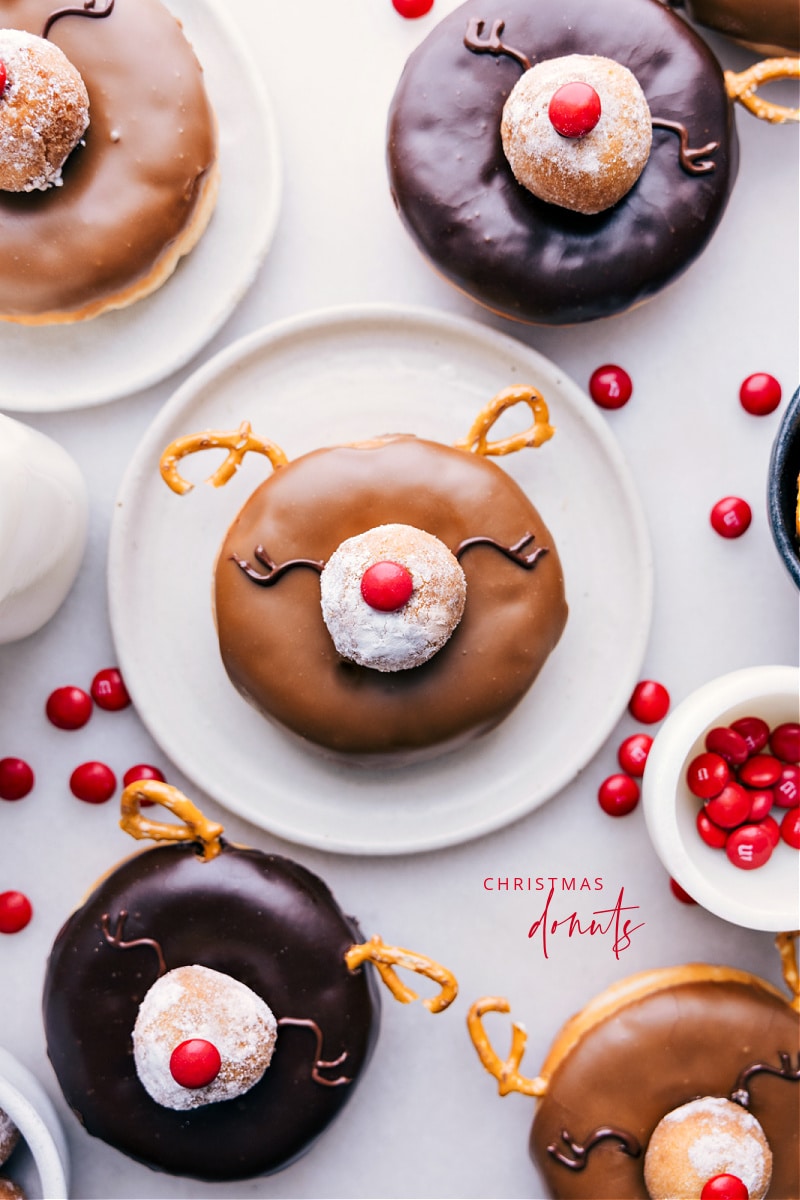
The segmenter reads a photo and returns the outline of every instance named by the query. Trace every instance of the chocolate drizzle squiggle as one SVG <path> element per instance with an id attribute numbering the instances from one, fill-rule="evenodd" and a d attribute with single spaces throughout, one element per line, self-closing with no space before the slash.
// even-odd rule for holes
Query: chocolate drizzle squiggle
<path id="1" fill-rule="evenodd" d="M 538 547 L 529 554 L 523 554 L 522 550 L 534 540 L 535 536 L 532 532 L 526 532 L 517 542 L 510 546 L 506 546 L 495 539 L 487 536 L 476 536 L 462 540 L 453 551 L 453 555 L 457 560 L 467 550 L 476 545 L 488 545 L 500 551 L 503 555 L 526 569 L 532 569 L 539 558 L 548 552 L 545 547 Z"/>
<path id="2" fill-rule="evenodd" d="M 157 978 L 165 974 L 167 970 L 163 953 L 160 945 L 156 940 L 149 938 L 140 938 L 128 941 L 122 941 L 123 930 L 128 914 L 128 910 L 122 909 L 119 913 L 117 920 L 115 933 L 112 935 L 109 928 L 110 916 L 107 912 L 103 914 L 101 920 L 101 928 L 107 943 L 117 949 L 123 950 L 141 946 L 147 946 L 153 949 L 157 956 L 159 969 Z"/>
<path id="3" fill-rule="evenodd" d="M 48 17 L 44 25 L 41 35 L 43 39 L 47 38 L 51 28 L 59 19 L 69 16 L 83 16 L 93 18 L 103 18 L 109 16 L 114 8 L 115 0 L 108 0 L 105 8 L 100 10 L 96 9 L 96 0 L 86 0 L 82 7 L 67 7 L 56 10 Z"/>
<path id="4" fill-rule="evenodd" d="M 689 148 L 689 135 L 685 126 L 678 122 L 657 118 L 652 118 L 652 128 L 661 128 L 676 133 L 680 139 L 679 159 L 681 167 L 689 174 L 705 174 L 716 170 L 716 164 L 709 160 L 700 156 L 712 154 L 719 148 L 719 142 L 713 141 L 700 148 Z"/>
<path id="5" fill-rule="evenodd" d="M 325 565 L 323 561 L 308 559 L 298 559 L 288 560 L 281 564 L 276 564 L 262 546 L 258 545 L 254 551 L 254 557 L 267 569 L 266 573 L 262 573 L 255 569 L 250 563 L 233 553 L 230 557 L 246 575 L 260 586 L 270 586 L 277 582 L 284 574 L 294 567 L 301 566 L 309 567 L 321 574 Z"/>
<path id="6" fill-rule="evenodd" d="M 481 37 L 485 22 L 479 18 L 470 18 L 464 38 L 464 46 L 475 53 L 490 53 L 496 56 L 503 55 L 513 58 L 527 71 L 531 68 L 531 61 L 524 53 L 504 44 L 499 38 L 506 24 L 502 19 L 496 20 L 493 24 L 491 32 L 483 41 Z"/>
<path id="7" fill-rule="evenodd" d="M 781 1051 L 778 1055 L 781 1065 L 780 1067 L 761 1062 L 755 1063 L 743 1069 L 736 1081 L 736 1085 L 730 1096 L 732 1101 L 748 1109 L 750 1102 L 750 1091 L 748 1085 L 750 1079 L 757 1074 L 765 1073 L 796 1082 L 800 1081 L 800 1051 L 797 1057 L 797 1068 L 793 1067 L 791 1063 L 791 1055 Z"/>
<path id="8" fill-rule="evenodd" d="M 600 1126 L 591 1132 L 583 1144 L 574 1141 L 567 1130 L 561 1130 L 561 1139 L 568 1147 L 574 1157 L 570 1158 L 553 1143 L 547 1146 L 548 1153 L 561 1164 L 571 1170 L 578 1171 L 585 1169 L 588 1154 L 601 1141 L 612 1138 L 618 1141 L 622 1152 L 634 1158 L 641 1156 L 641 1144 L 631 1133 L 608 1126 Z"/>
<path id="9" fill-rule="evenodd" d="M 329 1087 L 336 1087 L 353 1082 L 351 1078 L 343 1075 L 332 1079 L 326 1079 L 319 1073 L 320 1069 L 331 1068 L 341 1065 L 347 1059 L 347 1052 L 343 1051 L 336 1059 L 327 1061 L 322 1059 L 323 1034 L 319 1026 L 314 1020 L 307 1018 L 300 1018 L 282 1017 L 277 1022 L 278 1026 L 295 1026 L 308 1028 L 314 1032 L 316 1040 L 316 1057 L 310 1077 L 318 1084 Z"/>

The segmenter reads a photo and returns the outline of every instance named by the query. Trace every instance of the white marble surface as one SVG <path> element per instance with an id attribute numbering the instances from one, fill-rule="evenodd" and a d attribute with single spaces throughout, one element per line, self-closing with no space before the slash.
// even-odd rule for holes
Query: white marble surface
<path id="1" fill-rule="evenodd" d="M 638 969 L 693 960 L 727 962 L 781 982 L 771 935 L 745 931 L 675 901 L 647 838 L 641 811 L 614 822 L 597 809 L 595 787 L 613 769 L 616 745 L 636 727 L 628 715 L 579 778 L 537 813 L 476 842 L 407 858 L 342 857 L 288 845 L 220 810 L 211 796 L 201 800 L 210 816 L 222 818 L 232 839 L 291 854 L 325 877 L 345 909 L 357 915 L 365 930 L 425 951 L 452 966 L 462 992 L 452 1010 L 435 1019 L 419 1006 L 402 1008 L 386 997 L 381 1037 L 372 1066 L 338 1122 L 306 1157 L 279 1175 L 221 1187 L 154 1174 L 85 1135 L 63 1103 L 46 1058 L 39 1006 L 46 952 L 65 916 L 99 875 L 132 848 L 117 826 L 115 806 L 83 806 L 67 792 L 68 773 L 83 759 L 102 758 L 120 773 L 137 760 L 162 763 L 172 783 L 182 784 L 132 711 L 96 714 L 83 730 L 66 734 L 48 726 L 42 710 L 49 690 L 64 683 L 87 684 L 96 670 L 115 661 L 106 605 L 106 547 L 118 484 L 132 449 L 188 369 L 145 392 L 93 409 L 24 418 L 65 445 L 85 469 L 91 497 L 91 542 L 76 585 L 58 615 L 39 634 L 0 649 L 0 754 L 25 756 L 38 772 L 36 790 L 20 804 L 0 804 L 0 888 L 26 891 L 35 906 L 34 922 L 22 933 L 0 939 L 0 1040 L 40 1077 L 62 1113 L 72 1150 L 75 1197 L 141 1200 L 151 1197 L 543 1197 L 526 1150 L 533 1101 L 516 1094 L 501 1100 L 466 1039 L 464 1020 L 469 1002 L 486 993 L 505 994 L 530 1033 L 525 1068 L 533 1075 L 561 1022 L 609 982 Z M 440 280 L 416 252 L 392 210 L 383 164 L 386 109 L 406 55 L 456 0 L 437 0 L 430 17 L 404 22 L 386 0 L 306 0 L 290 7 L 273 0 L 224 0 L 250 47 L 275 105 L 284 157 L 283 203 L 273 246 L 253 289 L 198 361 L 266 322 L 329 305 L 375 301 L 426 305 L 489 322 L 552 358 L 583 387 L 598 364 L 618 360 L 634 377 L 635 397 L 624 410 L 607 415 L 639 485 L 655 549 L 656 601 L 643 675 L 664 680 L 676 701 L 715 675 L 749 664 L 797 662 L 797 594 L 772 545 L 765 510 L 765 468 L 781 411 L 760 420 L 743 413 L 737 400 L 739 382 L 752 371 L 769 371 L 782 381 L 786 403 L 798 378 L 797 129 L 768 127 L 740 110 L 741 171 L 728 211 L 703 259 L 661 296 L 626 316 L 574 329 L 522 329 L 486 315 Z M 507 876 L 602 878 L 603 892 L 556 895 L 560 915 L 612 905 L 621 888 L 643 924 L 617 959 L 609 937 L 552 938 L 549 959 L 526 933 L 544 905 L 542 892 L 488 892 L 482 881 Z M 707 525 L 710 506 L 730 492 L 750 499 L 755 519 L 745 538 L 723 542 Z M 725 64 L 740 69 L 752 56 L 714 37 L 713 46 Z M 498 1017 L 497 1046 L 504 1055 L 507 1031 Z M 156 588 L 170 587 L 166 561 Z"/>

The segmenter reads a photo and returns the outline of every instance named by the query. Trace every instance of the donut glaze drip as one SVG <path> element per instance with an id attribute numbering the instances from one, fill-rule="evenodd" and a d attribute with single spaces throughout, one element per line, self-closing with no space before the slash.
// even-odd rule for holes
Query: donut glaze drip
<path id="1" fill-rule="evenodd" d="M 738 166 L 737 140 L 720 67 L 712 53 L 683 19 L 653 0 L 490 0 L 480 6 L 484 38 L 497 21 L 504 21 L 503 41 L 536 62 L 573 54 L 601 55 L 619 62 L 635 74 L 654 117 L 685 125 L 691 147 L 717 142 L 714 171 L 691 175 L 681 168 L 675 134 L 655 128 L 649 160 L 633 189 L 608 211 L 592 216 L 570 212 L 536 198 L 515 180 L 502 149 L 500 128 L 503 105 L 520 76 L 521 65 L 510 57 L 471 52 L 463 42 L 475 5 L 465 4 L 441 21 L 409 58 L 391 105 L 388 129 L 388 160 L 391 188 L 401 218 L 422 251 L 447 279 L 480 303 L 512 319 L 554 325 L 576 323 L 618 313 L 650 297 L 689 266 L 706 245 L 726 206 Z"/>
<path id="2" fill-rule="evenodd" d="M 251 496 L 232 525 L 219 552 L 215 575 L 216 618 L 223 664 L 236 687 L 267 716 L 332 756 L 367 765 L 398 765 L 443 753 L 494 727 L 525 695 L 562 632 L 567 614 L 561 565 L 551 535 L 517 483 L 502 468 L 480 456 L 407 435 L 361 445 L 318 450 L 280 468 Z M 405 523 L 433 534 L 452 552 L 467 538 L 485 535 L 510 547 L 529 531 L 533 548 L 548 548 L 532 569 L 526 569 L 489 545 L 475 545 L 462 558 L 467 598 L 462 620 L 445 646 L 428 662 L 409 670 L 384 673 L 340 660 L 321 615 L 319 575 L 307 569 L 288 572 L 272 587 L 258 588 L 237 565 L 236 558 L 250 561 L 259 544 L 278 563 L 300 556 L 325 562 L 343 541 L 375 525 Z"/>
<path id="3" fill-rule="evenodd" d="M 12 319 L 41 319 L 43 314 L 89 316 L 148 278 L 191 221 L 216 154 L 214 119 L 204 90 L 202 71 L 176 20 L 157 0 L 116 0 L 112 13 L 100 21 L 67 16 L 53 24 L 48 40 L 59 46 L 82 75 L 90 97 L 90 124 L 82 145 L 77 146 L 63 167 L 63 186 L 42 194 L 0 194 L 0 315 Z M 0 27 L 21 28 L 38 35 L 58 5 L 54 0 L 0 0 Z"/>
<path id="4" fill-rule="evenodd" d="M 291 860 L 226 845 L 215 859 L 202 863 L 192 844 L 173 844 L 134 855 L 104 879 L 60 931 L 48 961 L 43 1004 L 49 1055 L 67 1101 L 89 1132 L 155 1169 L 210 1180 L 236 1179 L 276 1171 L 304 1152 L 347 1102 L 371 1053 L 378 1030 L 379 1002 L 372 970 L 348 971 L 343 959 L 347 948 L 364 940 L 355 922 L 342 913 L 324 882 Z M 125 940 L 156 939 L 168 968 L 199 964 L 232 976 L 261 996 L 279 1020 L 284 1017 L 315 1021 L 322 1032 L 324 1058 L 333 1059 L 346 1050 L 346 1061 L 332 1074 L 345 1074 L 353 1081 L 340 1087 L 322 1086 L 313 1079 L 316 1040 L 306 1028 L 280 1028 L 273 1058 L 261 1081 L 242 1097 L 186 1112 L 168 1110 L 151 1099 L 137 1077 L 132 1052 L 132 1034 L 141 1002 L 158 975 L 158 962 L 151 945 L 120 949 L 103 935 L 103 917 L 109 913 L 112 930 L 121 909 L 126 909 Z"/>
<path id="5" fill-rule="evenodd" d="M 668 1113 L 699 1096 L 729 1097 L 741 1071 L 759 1059 L 779 1063 L 780 1052 L 797 1055 L 800 1032 L 798 1017 L 782 997 L 755 984 L 727 981 L 678 984 L 625 1005 L 590 1030 L 553 1071 L 546 1096 L 539 1102 L 531 1133 L 530 1150 L 555 1200 L 648 1200 L 643 1174 L 644 1156 L 630 1157 L 611 1139 L 594 1146 L 582 1170 L 569 1169 L 555 1158 L 549 1146 L 564 1150 L 563 1129 L 579 1142 L 598 1126 L 612 1126 L 635 1138 L 644 1149 L 658 1122 Z M 784 1200 L 797 1200 L 800 1195 L 800 1086 L 796 1081 L 765 1074 L 753 1079 L 750 1110 L 760 1123 L 774 1153 L 773 1174 L 769 1195 Z"/>

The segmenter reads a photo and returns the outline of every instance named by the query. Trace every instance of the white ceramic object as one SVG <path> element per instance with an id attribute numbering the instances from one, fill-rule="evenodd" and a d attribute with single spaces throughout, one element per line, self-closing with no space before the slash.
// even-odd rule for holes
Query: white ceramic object
<path id="1" fill-rule="evenodd" d="M 0 1109 L 6 1112 L 17 1127 L 27 1148 L 27 1154 L 21 1145 L 16 1148 L 3 1172 L 24 1187 L 28 1200 L 67 1200 L 69 1193 L 69 1157 L 67 1143 L 56 1111 L 49 1097 L 37 1079 L 6 1050 L 0 1047 Z M 20 1169 L 24 1176 L 18 1179 L 15 1173 L 16 1164 L 25 1158 Z"/>
<path id="2" fill-rule="evenodd" d="M 0 404 L 8 411 L 46 412 L 100 404 L 152 385 L 187 363 L 223 325 L 252 283 L 271 243 L 280 207 L 282 171 L 277 128 L 270 100 L 238 30 L 218 0 L 163 0 L 180 22 L 202 65 L 207 89 L 217 118 L 219 134 L 220 191 L 210 224 L 197 246 L 179 264 L 175 274 L 153 294 L 136 303 L 85 322 L 39 327 L 0 323 Z"/>
<path id="3" fill-rule="evenodd" d="M 65 598 L 79 569 L 86 543 L 88 518 L 88 495 L 83 475 L 73 458 L 55 441 L 18 421 L 0 414 L 0 643 L 15 641 L 36 631 L 52 617 Z"/>
<path id="4" fill-rule="evenodd" d="M 651 619 L 652 567 L 648 534 L 631 474 L 608 425 L 584 392 L 551 362 L 516 340 L 472 321 L 426 310 L 379 305 L 327 310 L 284 321 L 244 338 L 203 366 L 162 409 L 134 454 L 115 505 L 109 559 L 110 613 L 118 660 L 139 713 L 161 748 L 199 788 L 248 820 L 294 842 L 355 854 L 409 853 L 461 842 L 501 827 L 545 802 L 573 779 L 603 744 L 626 706 L 644 655 Z M 542 449 L 509 455 L 501 463 L 530 496 L 552 533 L 562 561 L 570 613 L 564 634 L 529 693 L 496 730 L 454 754 L 407 768 L 375 770 L 333 764 L 268 722 L 237 693 L 221 665 L 210 600 L 212 569 L 222 537 L 241 505 L 269 471 L 265 459 L 250 455 L 235 478 L 222 490 L 200 485 L 184 498 L 172 493 L 159 477 L 159 456 L 174 438 L 197 430 L 235 428 L 247 418 L 258 435 L 277 441 L 291 459 L 316 448 L 402 430 L 451 444 L 464 435 L 489 398 L 510 383 L 530 383 L 544 392 L 557 433 Z M 183 460 L 182 471 L 193 480 L 205 479 L 216 467 L 220 453 Z"/>
<path id="5" fill-rule="evenodd" d="M 781 841 L 764 867 L 743 871 L 729 861 L 723 849 L 713 849 L 703 842 L 696 829 L 696 818 L 702 802 L 687 789 L 686 769 L 691 759 L 705 750 L 704 737 L 713 726 L 725 726 L 744 716 L 759 716 L 773 728 L 780 723 L 800 721 L 800 670 L 791 666 L 759 666 L 742 669 L 711 680 L 684 699 L 665 720 L 651 747 L 642 782 L 643 805 L 647 827 L 654 846 L 667 871 L 696 902 L 719 917 L 745 928 L 778 932 L 800 928 L 800 854 Z M 784 809 L 775 808 L 772 815 L 780 821 Z"/>

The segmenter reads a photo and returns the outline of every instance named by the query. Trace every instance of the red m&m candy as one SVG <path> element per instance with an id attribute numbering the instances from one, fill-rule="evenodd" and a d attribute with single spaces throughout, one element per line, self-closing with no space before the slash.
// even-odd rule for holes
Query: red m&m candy
<path id="1" fill-rule="evenodd" d="M 783 762 L 800 764 L 800 724 L 794 723 L 783 723 L 774 728 L 769 736 L 769 745 L 773 754 Z"/>
<path id="2" fill-rule="evenodd" d="M 47 699 L 45 708 L 46 714 L 51 723 L 60 729 L 73 730 L 80 728 L 87 723 L 92 713 L 92 699 L 86 692 L 76 686 L 66 686 L 55 689 Z"/>
<path id="3" fill-rule="evenodd" d="M 758 868 L 768 861 L 773 851 L 772 839 L 768 833 L 761 825 L 742 825 L 730 833 L 725 844 L 726 854 L 733 865 L 746 870 Z"/>
<path id="4" fill-rule="evenodd" d="M 780 824 L 780 835 L 784 842 L 795 849 L 800 849 L 800 808 L 793 808 L 786 812 Z"/>
<path id="5" fill-rule="evenodd" d="M 718 501 L 711 510 L 710 519 L 713 529 L 721 536 L 729 539 L 736 538 L 745 533 L 751 524 L 752 516 L 752 511 L 747 501 L 739 497 L 729 496 Z"/>
<path id="6" fill-rule="evenodd" d="M 420 17 L 428 13 L 433 6 L 434 0 L 392 0 L 393 7 L 401 16 L 412 19 Z"/>
<path id="7" fill-rule="evenodd" d="M 401 564 L 389 561 L 381 561 L 371 565 L 363 574 L 360 587 L 362 597 L 369 606 L 380 611 L 396 611 L 407 603 L 413 591 L 413 579 L 407 568 Z"/>
<path id="8" fill-rule="evenodd" d="M 640 795 L 640 790 L 637 781 L 626 774 L 615 774 L 603 781 L 598 791 L 598 801 L 604 812 L 611 816 L 621 816 L 626 815 L 634 809 L 638 803 Z"/>
<path id="9" fill-rule="evenodd" d="M 740 386 L 739 396 L 742 407 L 752 415 L 767 415 L 776 409 L 780 403 L 782 396 L 781 386 L 777 379 L 767 373 L 754 373 L 746 378 Z"/>
<path id="10" fill-rule="evenodd" d="M 724 847 L 727 840 L 727 832 L 712 821 L 703 808 L 697 813 L 696 826 L 701 839 L 710 847 L 714 849 L 720 849 Z"/>
<path id="11" fill-rule="evenodd" d="M 766 746 L 769 736 L 769 727 L 765 721 L 758 717 L 748 716 L 731 722 L 730 728 L 741 735 L 747 744 L 749 754 L 757 753 Z"/>
<path id="12" fill-rule="evenodd" d="M 747 1187 L 739 1177 L 725 1172 L 712 1177 L 704 1185 L 700 1194 L 700 1200 L 749 1200 L 749 1192 Z"/>
<path id="13" fill-rule="evenodd" d="M 772 756 L 756 754 L 749 758 L 739 769 L 739 778 L 744 785 L 758 789 L 772 787 L 781 779 L 782 763 Z"/>
<path id="14" fill-rule="evenodd" d="M 663 719 L 669 709 L 670 699 L 667 689 L 657 681 L 645 680 L 638 683 L 635 687 L 629 702 L 629 711 L 635 719 L 645 724 L 655 723 Z"/>
<path id="15" fill-rule="evenodd" d="M 93 699 L 100 708 L 111 711 L 118 711 L 130 705 L 131 701 L 120 672 L 117 668 L 107 668 L 97 673 L 92 681 L 90 690 Z"/>
<path id="16" fill-rule="evenodd" d="M 589 380 L 589 390 L 592 400 L 600 407 L 607 410 L 614 410 L 623 407 L 632 396 L 633 384 L 630 375 L 620 366 L 613 364 L 606 364 L 595 369 Z"/>
<path id="17" fill-rule="evenodd" d="M 32 790 L 34 783 L 34 774 L 29 764 L 20 758 L 12 757 L 0 758 L 0 799 L 14 801 L 24 798 Z"/>
<path id="18" fill-rule="evenodd" d="M 725 785 L 719 794 L 706 801 L 705 808 L 706 813 L 712 821 L 723 829 L 732 829 L 741 824 L 748 819 L 751 809 L 751 801 L 745 789 L 735 782 L 731 781 Z"/>
<path id="19" fill-rule="evenodd" d="M 20 931 L 28 925 L 32 916 L 32 906 L 28 898 L 22 893 L 18 891 L 7 891 L 0 894 L 0 933 L 12 934 Z"/>
<path id="20" fill-rule="evenodd" d="M 575 81 L 563 85 L 557 89 L 551 98 L 548 109 L 548 116 L 556 132 L 565 137 L 572 138 L 582 138 L 596 127 L 601 115 L 601 103 L 599 95 L 590 84 L 580 81 Z"/>
<path id="21" fill-rule="evenodd" d="M 706 752 L 698 755 L 689 763 L 686 774 L 687 785 L 692 794 L 702 799 L 707 800 L 719 794 L 730 780 L 730 769 L 724 759 L 719 755 Z"/>
<path id="22" fill-rule="evenodd" d="M 705 739 L 705 746 L 707 750 L 718 754 L 732 765 L 741 765 L 749 756 L 748 744 L 744 737 L 733 728 L 719 726 L 710 730 Z"/>
<path id="23" fill-rule="evenodd" d="M 187 1040 L 179 1044 L 173 1051 L 170 1058 L 170 1072 L 177 1083 L 184 1088 L 192 1089 L 207 1086 L 218 1076 L 221 1066 L 221 1058 L 218 1050 L 214 1044 L 204 1039 L 197 1038 Z"/>
<path id="24" fill-rule="evenodd" d="M 669 882 L 672 893 L 681 903 L 688 905 L 696 905 L 697 902 L 681 887 L 674 878 L 670 878 Z"/>
<path id="25" fill-rule="evenodd" d="M 747 791 L 750 806 L 750 810 L 747 819 L 748 823 L 758 823 L 768 816 L 772 808 L 774 801 L 774 797 L 772 789 L 760 789 Z"/>
<path id="26" fill-rule="evenodd" d="M 648 734 L 638 733 L 628 737 L 620 744 L 617 755 L 619 764 L 624 772 L 637 778 L 642 776 L 653 740 Z"/>
<path id="27" fill-rule="evenodd" d="M 792 808 L 800 804 L 800 767 L 794 764 L 785 764 L 782 768 L 780 777 L 772 789 L 772 793 L 776 804 L 783 808 Z"/>
<path id="28" fill-rule="evenodd" d="M 70 788 L 75 797 L 86 803 L 95 804 L 104 803 L 110 799 L 116 788 L 116 777 L 109 767 L 100 762 L 90 761 L 82 764 L 75 768 L 70 778 Z"/>

